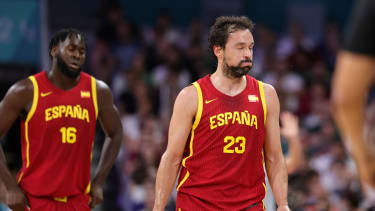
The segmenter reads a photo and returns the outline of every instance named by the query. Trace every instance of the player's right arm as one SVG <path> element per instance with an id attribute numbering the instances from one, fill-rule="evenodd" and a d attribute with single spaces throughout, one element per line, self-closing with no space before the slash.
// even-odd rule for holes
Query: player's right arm
<path id="1" fill-rule="evenodd" d="M 198 105 L 198 98 L 196 88 L 193 86 L 188 86 L 180 92 L 176 99 L 169 127 L 168 142 L 167 148 L 162 157 L 158 170 L 156 179 L 154 211 L 159 211 L 164 210 L 174 185 L 180 166 L 185 146 L 192 127 L 194 117 L 196 113 Z"/>
<path id="2" fill-rule="evenodd" d="M 0 103 L 0 114 L 1 118 L 0 125 L 0 137 L 2 138 L 6 133 L 17 118 L 23 114 L 25 117 L 27 112 L 30 108 L 32 103 L 33 93 L 33 85 L 29 79 L 25 79 L 16 83 L 9 89 L 7 93 L 3 99 Z M 25 211 L 26 202 L 26 198 L 24 194 L 18 185 L 16 179 L 10 171 L 7 166 L 5 158 L 2 147 L 0 145 L 0 180 L 4 184 L 6 193 L 5 194 L 4 201 L 12 210 L 17 211 Z"/>

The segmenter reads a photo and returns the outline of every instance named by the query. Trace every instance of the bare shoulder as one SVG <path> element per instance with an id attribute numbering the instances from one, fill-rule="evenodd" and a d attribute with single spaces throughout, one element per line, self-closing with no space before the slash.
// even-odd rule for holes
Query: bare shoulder
<path id="1" fill-rule="evenodd" d="M 8 114 L 12 111 L 19 114 L 24 114 L 28 112 L 31 107 L 33 101 L 34 89 L 32 82 L 28 79 L 24 79 L 17 82 L 11 86 L 2 100 L 0 104 L 1 108 L 1 111 L 6 113 Z"/>
<path id="2" fill-rule="evenodd" d="M 279 99 L 277 93 L 275 89 L 272 85 L 265 83 L 263 83 L 264 93 L 266 100 L 267 110 L 268 112 L 267 116 L 276 114 L 274 115 L 278 116 L 280 111 L 280 106 Z"/>
<path id="3" fill-rule="evenodd" d="M 176 109 L 180 110 L 193 114 L 195 114 L 196 111 L 198 106 L 198 96 L 196 88 L 195 89 L 194 85 L 190 85 L 181 90 L 176 99 L 175 104 L 175 111 Z"/>
<path id="4" fill-rule="evenodd" d="M 22 80 L 21 80 L 12 85 L 8 91 L 8 94 L 12 94 L 25 97 L 24 95 L 27 94 L 33 93 L 34 88 L 32 83 L 30 79 L 24 79 Z"/>
<path id="5" fill-rule="evenodd" d="M 264 93 L 266 98 L 267 104 L 271 104 L 276 102 L 277 101 L 278 103 L 278 98 L 277 93 L 275 89 L 272 85 L 265 83 L 263 83 Z"/>
<path id="6" fill-rule="evenodd" d="M 96 79 L 97 92 L 109 92 L 111 95 L 111 91 L 109 87 L 104 81 Z"/>
<path id="7" fill-rule="evenodd" d="M 111 90 L 107 84 L 103 81 L 96 79 L 97 98 L 99 109 L 99 110 L 107 105 L 112 105 L 113 103 L 113 98 Z"/>
<path id="8" fill-rule="evenodd" d="M 96 83 L 97 101 L 99 113 L 104 110 L 107 109 L 113 109 L 113 98 L 111 90 L 107 84 L 103 81 L 96 79 Z"/>
<path id="9" fill-rule="evenodd" d="M 31 103 L 32 101 L 33 96 L 33 92 L 34 88 L 32 82 L 28 79 L 24 79 L 17 82 L 10 87 L 5 97 L 4 96 L 4 100 L 10 100 L 23 105 L 27 104 L 28 102 Z"/>

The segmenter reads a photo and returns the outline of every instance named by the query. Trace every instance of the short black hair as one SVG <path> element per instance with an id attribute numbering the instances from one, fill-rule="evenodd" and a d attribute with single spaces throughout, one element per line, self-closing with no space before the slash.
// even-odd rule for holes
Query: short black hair
<path id="1" fill-rule="evenodd" d="M 82 37 L 82 42 L 83 40 L 86 50 L 87 48 L 87 40 L 83 33 L 73 28 L 66 28 L 59 30 L 51 39 L 49 45 L 49 56 L 52 61 L 52 59 L 51 52 L 53 47 L 57 46 L 60 42 L 64 42 L 68 37 L 70 38 L 74 36 L 77 36 L 78 38 L 78 35 Z"/>
<path id="2" fill-rule="evenodd" d="M 223 48 L 224 48 L 230 33 L 232 33 L 238 30 L 244 30 L 248 29 L 248 30 L 252 31 L 255 25 L 248 17 L 244 16 L 222 16 L 217 18 L 216 19 L 215 24 L 210 28 L 209 41 L 209 50 L 211 54 L 215 57 L 213 50 L 214 45 L 215 46 L 219 46 Z"/>

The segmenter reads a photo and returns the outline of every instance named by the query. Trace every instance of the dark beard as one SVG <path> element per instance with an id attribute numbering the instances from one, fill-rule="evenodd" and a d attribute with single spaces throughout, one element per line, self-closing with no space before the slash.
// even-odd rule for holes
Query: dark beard
<path id="1" fill-rule="evenodd" d="M 58 67 L 64 75 L 71 79 L 75 79 L 79 76 L 81 71 L 82 71 L 81 66 L 79 70 L 74 70 L 69 67 L 62 59 L 60 55 L 57 55 L 56 57 L 57 61 L 57 65 Z"/>
<path id="2" fill-rule="evenodd" d="M 252 62 L 252 60 L 250 59 L 240 61 L 240 63 L 236 66 L 229 66 L 226 62 L 224 58 L 223 65 L 223 71 L 224 75 L 230 78 L 240 78 L 248 73 L 252 68 L 252 65 L 250 68 L 249 66 L 241 67 L 242 63 L 249 62 L 253 63 Z"/>

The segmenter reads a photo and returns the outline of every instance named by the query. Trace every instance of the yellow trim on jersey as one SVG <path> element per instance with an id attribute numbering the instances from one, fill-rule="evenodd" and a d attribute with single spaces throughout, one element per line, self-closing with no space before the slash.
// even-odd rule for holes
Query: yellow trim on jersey
<path id="1" fill-rule="evenodd" d="M 22 179 L 24 171 L 23 173 L 22 171 L 17 181 L 17 184 L 18 182 L 19 184 Z"/>
<path id="2" fill-rule="evenodd" d="M 180 183 L 177 187 L 176 190 L 178 191 L 181 185 L 184 184 L 184 183 L 188 178 L 190 175 L 189 171 L 188 170 L 184 177 Z"/>
<path id="3" fill-rule="evenodd" d="M 182 164 L 182 166 L 186 168 L 186 160 L 192 156 L 193 154 L 193 146 L 194 134 L 194 130 L 198 127 L 201 117 L 203 109 L 203 100 L 202 91 L 199 84 L 196 82 L 193 83 L 197 91 L 198 97 L 198 107 L 194 122 L 192 126 L 191 136 L 189 148 L 190 150 L 190 155 L 183 159 Z M 188 178 L 190 174 L 188 170 L 187 172 L 183 179 L 177 187 L 177 192 L 181 186 Z"/>
<path id="4" fill-rule="evenodd" d="M 265 97 L 264 93 L 264 89 L 263 84 L 261 81 L 258 81 L 259 86 L 259 90 L 261 98 L 263 108 L 264 112 L 264 124 L 266 124 L 267 110 L 267 106 Z"/>
<path id="5" fill-rule="evenodd" d="M 90 181 L 85 190 L 85 194 L 89 195 L 88 194 L 90 193 L 91 189 L 91 181 Z M 92 143 L 90 157 L 90 161 L 92 161 L 93 155 L 94 140 Z"/>
<path id="6" fill-rule="evenodd" d="M 60 202 L 67 203 L 68 199 L 68 197 L 64 196 L 66 197 L 54 197 L 53 199 L 56 201 Z"/>
<path id="7" fill-rule="evenodd" d="M 267 189 L 265 183 L 264 182 L 262 183 L 265 190 L 265 197 L 267 193 Z M 263 206 L 263 210 L 265 210 L 265 206 L 264 199 L 262 201 Z"/>
<path id="8" fill-rule="evenodd" d="M 91 76 L 91 88 L 93 101 L 96 114 L 96 119 L 98 116 L 98 111 L 97 96 L 96 81 L 96 79 L 95 78 Z"/>
<path id="9" fill-rule="evenodd" d="M 29 78 L 31 81 L 33 85 L 33 100 L 31 108 L 27 116 L 25 123 L 25 131 L 26 149 L 26 168 L 28 168 L 30 164 L 29 150 L 30 146 L 29 138 L 28 133 L 28 124 L 30 120 L 34 114 L 38 103 L 39 94 L 39 90 L 38 85 L 34 76 L 30 76 Z"/>
<path id="10" fill-rule="evenodd" d="M 192 130 L 196 129 L 200 121 L 203 109 L 203 100 L 202 91 L 199 84 L 196 82 L 195 82 L 192 84 L 196 87 L 198 96 L 198 108 L 195 119 L 192 129 L 194 129 Z"/>
<path id="11" fill-rule="evenodd" d="M 91 183 L 90 181 L 86 188 L 85 193 L 87 195 L 90 193 L 91 189 Z"/>

